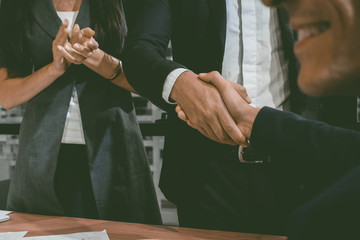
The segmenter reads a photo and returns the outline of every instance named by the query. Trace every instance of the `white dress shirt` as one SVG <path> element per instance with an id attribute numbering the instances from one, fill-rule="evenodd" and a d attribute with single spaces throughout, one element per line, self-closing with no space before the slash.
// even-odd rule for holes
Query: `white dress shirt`
<path id="1" fill-rule="evenodd" d="M 74 86 L 73 91 L 71 98 L 65 124 L 62 140 L 61 143 L 72 144 L 85 144 L 85 139 L 83 129 L 80 108 L 76 89 Z M 57 13 L 60 19 L 63 21 L 67 18 L 69 22 L 68 27 L 70 31 L 70 38 L 71 36 L 71 32 L 78 14 L 78 11 L 62 12 L 58 11 Z"/>
<path id="2" fill-rule="evenodd" d="M 288 62 L 285 60 L 281 40 L 281 34 L 276 9 L 271 9 L 264 6 L 261 1 L 247 0 L 226 0 L 227 20 L 225 48 L 223 60 L 222 76 L 230 80 L 244 85 L 252 101 L 252 105 L 258 107 L 268 106 L 280 109 L 289 109 L 289 100 L 290 91 L 288 79 Z M 165 101 L 169 103 L 169 97 L 173 86 L 178 76 L 187 69 L 180 68 L 175 70 L 169 74 L 165 82 L 162 95 Z"/>

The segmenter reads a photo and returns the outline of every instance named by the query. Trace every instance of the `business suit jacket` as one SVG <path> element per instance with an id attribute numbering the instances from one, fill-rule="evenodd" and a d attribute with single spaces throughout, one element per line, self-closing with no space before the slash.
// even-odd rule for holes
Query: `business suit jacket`
<path id="1" fill-rule="evenodd" d="M 14 174 L 12 177 L 7 208 L 15 211 L 32 213 L 62 215 L 63 211 L 60 205 L 54 190 L 54 176 L 56 169 L 58 155 L 71 95 L 75 85 L 78 94 L 91 178 L 99 218 L 159 224 L 161 222 L 151 174 L 145 152 L 130 93 L 114 85 L 94 72 L 82 65 L 72 65 L 67 71 L 52 84 L 28 102 L 21 126 L 20 133 L 19 154 Z M 32 6 L 30 18 L 24 26 L 25 35 L 24 48 L 28 51 L 35 70 L 39 69 L 52 61 L 52 43 L 62 22 L 56 13 L 51 0 L 36 0 Z M 83 0 L 76 22 L 82 28 L 90 26 L 90 9 L 88 0 Z M 113 52 L 113 56 L 120 53 Z"/>
<path id="2" fill-rule="evenodd" d="M 226 11 L 225 0 L 131 0 L 124 6 L 129 30 L 125 45 L 123 57 L 124 70 L 131 85 L 143 95 L 147 97 L 154 103 L 168 111 L 168 127 L 165 140 L 164 157 L 160 186 L 166 197 L 179 206 L 194 206 L 195 211 L 201 209 L 213 219 L 218 219 L 217 226 L 202 226 L 228 230 L 251 231 L 262 231 L 271 232 L 271 222 L 276 222 L 270 213 L 272 208 L 280 205 L 276 198 L 281 197 L 273 192 L 275 184 L 270 179 L 268 166 L 257 166 L 241 165 L 238 160 L 236 148 L 216 143 L 206 138 L 177 118 L 173 105 L 166 104 L 162 97 L 162 91 L 164 82 L 169 73 L 175 69 L 184 66 L 196 73 L 209 72 L 215 70 L 221 72 L 225 41 L 226 25 Z M 289 70 L 292 92 L 292 110 L 299 110 L 299 98 L 300 94 L 296 89 L 296 81 L 297 67 L 292 50 L 293 41 L 291 32 L 284 21 L 285 16 L 280 9 L 279 14 L 286 60 L 289 60 Z M 171 37 L 174 62 L 165 58 L 167 46 Z M 261 225 L 265 227 L 261 230 L 256 227 Z M 283 188 L 281 192 L 290 191 Z"/>
<path id="3" fill-rule="evenodd" d="M 322 122 L 307 120 L 295 114 L 279 111 L 265 107 L 260 111 L 255 120 L 251 136 L 251 142 L 257 150 L 268 153 L 276 159 L 280 156 L 291 156 L 291 164 L 296 165 L 302 170 L 303 174 L 312 175 L 316 170 L 317 178 L 313 181 L 321 182 L 325 188 L 312 199 L 298 209 L 291 217 L 288 229 L 289 240 L 298 239 L 358 239 L 360 235 L 358 228 L 360 221 L 360 208 L 359 204 L 360 198 L 360 132 L 332 126 Z M 322 167 L 322 172 L 317 172 L 318 166 Z"/>

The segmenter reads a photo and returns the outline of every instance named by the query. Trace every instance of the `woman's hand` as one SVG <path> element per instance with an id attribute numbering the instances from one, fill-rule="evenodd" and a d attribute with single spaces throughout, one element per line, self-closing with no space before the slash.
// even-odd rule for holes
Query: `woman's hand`
<path id="1" fill-rule="evenodd" d="M 72 34 L 70 42 L 71 45 L 84 56 L 87 57 L 91 56 L 92 51 L 98 49 L 99 45 L 95 40 L 93 37 L 96 33 L 90 28 L 85 28 L 80 30 L 79 25 L 75 23 L 73 30 L 72 29 Z"/>
<path id="2" fill-rule="evenodd" d="M 70 41 L 65 43 L 61 50 L 63 55 L 70 63 L 79 64 L 83 64 L 85 60 L 93 55 L 94 50 L 98 49 L 98 44 L 93 37 L 95 33 L 91 28 L 85 28 L 81 30 L 80 29 L 77 23 L 72 30 L 72 35 Z"/>
<path id="3" fill-rule="evenodd" d="M 52 47 L 53 57 L 53 61 L 52 65 L 53 69 L 57 74 L 62 75 L 70 65 L 70 62 L 69 62 L 64 58 L 62 49 L 64 45 L 68 42 L 67 40 L 69 36 L 69 31 L 67 28 L 68 24 L 68 20 L 65 20 L 60 27 L 57 34 L 55 39 L 53 42 Z"/>

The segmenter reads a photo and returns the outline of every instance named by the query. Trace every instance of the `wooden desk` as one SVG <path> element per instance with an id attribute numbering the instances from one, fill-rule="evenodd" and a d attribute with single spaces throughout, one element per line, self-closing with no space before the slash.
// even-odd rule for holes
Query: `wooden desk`
<path id="1" fill-rule="evenodd" d="M 101 231 L 105 228 L 111 240 L 129 240 L 148 239 L 171 240 L 256 240 L 286 240 L 286 237 L 274 236 L 251 234 L 228 232 L 196 229 L 164 226 L 160 226 L 119 222 L 99 220 L 95 220 L 76 218 L 63 217 L 45 216 L 20 213 L 13 213 L 9 215 L 12 220 L 0 223 L 0 232 L 30 231 L 26 236 L 54 235 L 59 234 L 66 234 L 78 232 Z"/>

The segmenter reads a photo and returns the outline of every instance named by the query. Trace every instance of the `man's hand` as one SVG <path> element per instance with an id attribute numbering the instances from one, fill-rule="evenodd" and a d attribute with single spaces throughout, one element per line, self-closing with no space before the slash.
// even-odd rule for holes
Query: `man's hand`
<path id="1" fill-rule="evenodd" d="M 236 123 L 238 127 L 247 139 L 250 139 L 253 124 L 257 115 L 260 110 L 259 108 L 255 108 L 249 105 L 239 94 L 228 80 L 225 79 L 219 74 L 213 72 L 206 74 L 199 74 L 199 78 L 205 82 L 210 83 L 218 89 L 225 104 L 232 117 Z"/>
<path id="2" fill-rule="evenodd" d="M 218 90 L 212 85 L 200 80 L 197 75 L 190 71 L 186 71 L 180 75 L 173 87 L 170 97 L 179 104 L 186 115 L 187 116 L 186 121 L 190 126 L 200 131 L 202 134 L 211 139 L 218 142 L 233 145 L 239 145 L 246 146 L 248 145 L 246 139 L 236 125 L 224 104 Z M 245 97 L 248 97 L 244 88 L 237 88 Z M 240 96 L 236 89 L 233 90 Z"/>

